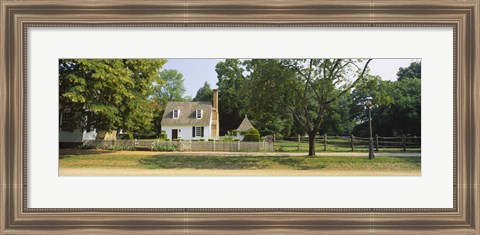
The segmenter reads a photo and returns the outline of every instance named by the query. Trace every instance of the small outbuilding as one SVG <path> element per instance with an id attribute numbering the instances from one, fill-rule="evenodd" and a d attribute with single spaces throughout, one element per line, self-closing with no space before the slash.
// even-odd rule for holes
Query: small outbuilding
<path id="1" fill-rule="evenodd" d="M 236 131 L 236 138 L 242 141 L 244 139 L 244 135 L 240 134 L 253 128 L 254 128 L 247 116 L 246 114 L 245 117 L 239 126 L 235 131 Z"/>

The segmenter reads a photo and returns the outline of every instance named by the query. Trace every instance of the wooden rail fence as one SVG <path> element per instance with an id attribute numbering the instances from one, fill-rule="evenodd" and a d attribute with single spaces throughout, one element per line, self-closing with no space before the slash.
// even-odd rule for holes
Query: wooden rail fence
<path id="1" fill-rule="evenodd" d="M 364 150 L 369 148 L 369 137 L 345 136 L 330 136 L 325 135 L 319 136 L 315 139 L 316 146 L 322 146 L 324 151 L 326 151 L 328 146 L 332 146 L 340 148 L 347 149 L 353 152 L 360 149 Z M 396 149 L 404 152 L 410 149 L 414 149 L 416 150 L 421 148 L 421 137 L 417 136 L 409 136 L 383 137 L 376 135 L 372 138 L 374 150 L 378 151 L 381 149 Z M 308 137 L 302 137 L 298 136 L 296 137 L 283 138 L 283 140 L 292 141 L 297 142 L 298 150 L 300 150 L 301 143 L 308 143 Z"/>

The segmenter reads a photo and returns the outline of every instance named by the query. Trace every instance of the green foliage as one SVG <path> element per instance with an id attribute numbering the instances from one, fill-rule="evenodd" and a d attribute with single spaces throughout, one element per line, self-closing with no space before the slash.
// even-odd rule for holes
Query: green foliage
<path id="1" fill-rule="evenodd" d="M 217 83 L 219 94 L 219 116 L 220 120 L 230 120 L 227 122 L 223 122 L 220 126 L 220 135 L 224 135 L 229 130 L 236 129 L 238 124 L 242 121 L 245 114 L 247 113 L 249 105 L 251 90 L 252 90 L 247 78 L 244 74 L 245 70 L 245 65 L 241 60 L 235 59 L 227 59 L 223 62 L 221 62 L 216 65 L 216 69 L 218 81 Z"/>
<path id="2" fill-rule="evenodd" d="M 176 70 L 165 69 L 160 72 L 159 77 L 162 82 L 163 86 L 155 86 L 155 98 L 159 104 L 167 103 L 165 101 L 183 101 L 183 96 L 187 90 L 184 86 L 184 79 L 183 74 Z"/>
<path id="3" fill-rule="evenodd" d="M 374 107 L 372 110 L 372 124 L 373 132 L 382 136 L 415 135 L 421 135 L 421 79 L 415 77 L 396 81 L 379 81 L 379 85 L 375 88 L 374 99 Z M 360 136 L 368 136 L 369 127 L 366 109 L 363 105 L 358 105 L 352 109 L 356 114 L 358 124 L 353 131 L 353 134 Z M 361 100 L 368 96 L 367 92 L 354 91 L 355 100 Z M 377 96 L 384 97 L 380 99 L 375 99 Z"/>
<path id="4" fill-rule="evenodd" d="M 210 138 L 208 140 L 209 142 L 213 142 L 215 140 Z"/>
<path id="5" fill-rule="evenodd" d="M 96 137 L 96 139 L 104 139 L 106 134 L 106 131 L 98 131 Z"/>
<path id="6" fill-rule="evenodd" d="M 62 128 L 73 130 L 89 130 L 93 126 L 99 131 L 109 131 L 122 129 L 128 131 L 149 130 L 153 116 L 154 105 L 150 98 L 153 92 L 153 83 L 158 81 L 158 71 L 167 61 L 160 59 L 59 59 L 59 91 L 60 113 L 67 114 L 71 117 L 71 122 L 62 124 Z"/>
<path id="7" fill-rule="evenodd" d="M 400 81 L 407 78 L 416 78 L 421 79 L 421 61 L 418 62 L 414 61 L 407 67 L 405 68 L 400 68 L 396 75 L 397 75 L 397 80 Z"/>
<path id="8" fill-rule="evenodd" d="M 245 133 L 243 141 L 247 141 L 258 142 L 260 139 L 260 134 L 258 130 L 254 128 L 251 128 Z"/>
<path id="9" fill-rule="evenodd" d="M 175 145 L 174 144 L 156 143 L 158 144 L 154 144 L 152 148 L 153 151 L 161 151 L 165 152 L 168 151 L 176 151 L 177 149 Z"/>
<path id="10" fill-rule="evenodd" d="M 154 101 L 155 109 L 153 121 L 153 126 L 156 131 L 161 131 L 161 122 L 165 107 L 168 101 L 190 101 L 192 97 L 183 97 L 187 89 L 184 86 L 184 79 L 183 74 L 176 70 L 163 69 L 159 74 L 157 86 L 154 86 L 154 91 L 152 97 Z"/>
<path id="11" fill-rule="evenodd" d="M 213 91 L 211 88 L 209 83 L 207 82 L 205 82 L 203 87 L 202 87 L 198 90 L 194 99 L 192 100 L 195 101 L 212 101 L 213 97 Z"/>
<path id="12" fill-rule="evenodd" d="M 168 138 L 167 134 L 165 130 L 161 130 L 161 132 L 159 136 L 159 139 L 162 140 L 166 140 Z"/>
<path id="13" fill-rule="evenodd" d="M 122 133 L 124 134 L 119 134 L 118 137 L 118 139 L 125 140 L 133 140 L 134 138 L 133 134 L 131 133 Z"/>

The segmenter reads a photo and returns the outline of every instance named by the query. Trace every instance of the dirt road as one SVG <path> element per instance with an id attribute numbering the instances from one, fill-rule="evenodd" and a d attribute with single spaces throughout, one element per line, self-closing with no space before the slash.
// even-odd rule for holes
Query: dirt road
<path id="1" fill-rule="evenodd" d="M 230 170 L 198 169 L 125 169 L 83 168 L 61 168 L 59 174 L 61 176 L 419 176 L 421 175 L 420 171 L 394 171 L 390 172 L 386 171 L 351 171 L 329 170 L 290 170 L 276 169 Z"/>
<path id="2" fill-rule="evenodd" d="M 165 152 L 143 151 L 119 151 L 101 150 L 89 149 L 85 150 L 73 149 L 61 149 L 60 155 L 61 154 L 92 153 L 93 154 L 118 155 L 167 155 L 190 156 L 305 156 L 309 153 L 297 152 L 203 152 L 199 151 L 191 152 Z M 317 152 L 316 156 L 349 156 L 368 157 L 368 152 Z M 422 153 L 414 152 L 401 153 L 395 152 L 396 153 L 388 152 L 382 152 L 380 153 L 375 153 L 375 156 L 390 157 L 420 157 Z"/>

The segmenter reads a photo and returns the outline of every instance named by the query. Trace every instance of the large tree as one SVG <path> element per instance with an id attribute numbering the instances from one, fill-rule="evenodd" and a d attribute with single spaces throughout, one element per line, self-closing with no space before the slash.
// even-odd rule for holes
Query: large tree
<path id="1" fill-rule="evenodd" d="M 283 100 L 283 104 L 289 109 L 295 118 L 308 135 L 309 139 L 309 156 L 315 156 L 315 137 L 325 119 L 325 115 L 328 107 L 340 97 L 351 91 L 357 85 L 361 82 L 367 73 L 369 64 L 371 59 L 365 61 L 349 59 L 290 59 L 281 61 L 283 66 L 295 72 L 296 78 L 290 87 Z"/>
<path id="2" fill-rule="evenodd" d="M 61 115 L 69 115 L 71 121 L 62 124 L 62 128 L 69 130 L 88 130 L 93 127 L 98 131 L 109 131 L 122 129 L 128 131 L 136 131 L 150 128 L 153 115 L 154 104 L 150 99 L 153 92 L 153 83 L 162 84 L 158 79 L 158 72 L 167 60 L 155 59 L 60 59 L 59 64 L 59 110 Z"/>
<path id="3" fill-rule="evenodd" d="M 213 95 L 213 91 L 211 88 L 209 83 L 207 82 L 205 82 L 203 86 L 198 90 L 194 99 L 192 100 L 195 101 L 212 101 Z"/>
<path id="4" fill-rule="evenodd" d="M 184 84 L 184 77 L 182 73 L 177 70 L 169 69 L 165 69 L 160 71 L 158 79 L 159 83 L 154 86 L 154 90 L 152 98 L 155 102 L 156 108 L 154 114 L 153 123 L 154 129 L 159 133 L 161 129 L 161 122 L 165 107 L 169 101 L 190 101 L 192 97 L 185 97 L 184 95 L 186 91 Z"/>
<path id="5" fill-rule="evenodd" d="M 226 60 L 217 64 L 216 69 L 218 81 L 217 83 L 219 94 L 219 117 L 221 121 L 220 130 L 220 134 L 223 135 L 228 131 L 236 129 L 244 117 L 248 113 L 251 91 L 251 87 L 249 83 L 248 78 L 245 74 L 245 65 L 242 60 L 234 59 L 226 59 Z"/>
<path id="6" fill-rule="evenodd" d="M 155 93 L 154 93 L 157 103 L 164 104 L 168 101 L 184 101 L 184 95 L 186 91 L 184 84 L 184 75 L 177 70 L 169 69 L 165 69 L 160 72 L 159 78 L 162 82 L 162 86 L 155 86 Z"/>
<path id="7" fill-rule="evenodd" d="M 421 79 L 421 61 L 412 61 L 408 67 L 403 67 L 399 68 L 399 70 L 396 75 L 397 75 L 397 80 L 400 81 L 406 78 L 416 78 Z"/>

